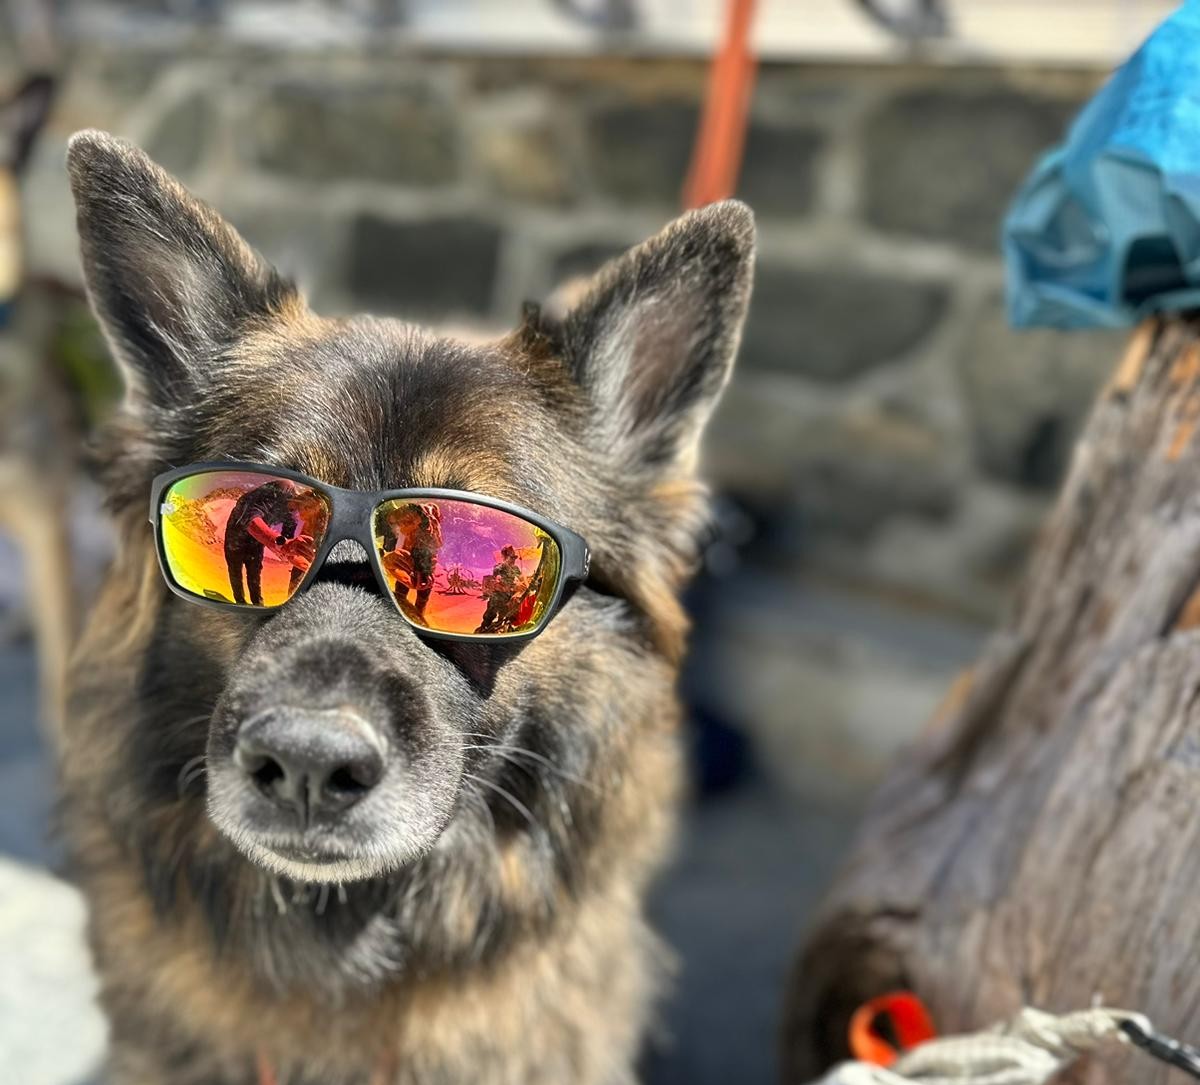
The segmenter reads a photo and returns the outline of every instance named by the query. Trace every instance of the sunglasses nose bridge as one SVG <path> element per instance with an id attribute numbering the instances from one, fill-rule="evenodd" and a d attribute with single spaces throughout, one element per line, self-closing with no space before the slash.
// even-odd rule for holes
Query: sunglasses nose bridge
<path id="1" fill-rule="evenodd" d="M 322 561 L 328 560 L 329 556 L 339 544 L 348 541 L 360 544 L 370 562 L 375 543 L 373 519 L 376 503 L 371 495 L 350 490 L 331 490 L 332 512 L 327 530 Z"/>
<path id="2" fill-rule="evenodd" d="M 365 559 L 381 589 L 387 594 L 389 587 L 379 567 L 374 525 L 375 502 L 369 494 L 331 488 L 328 489 L 331 502 L 331 512 L 315 562 L 306 581 L 306 587 L 320 577 L 322 568 L 331 562 L 355 562 Z M 342 543 L 352 543 L 362 551 L 361 555 L 346 552 L 338 556 L 337 552 Z"/>

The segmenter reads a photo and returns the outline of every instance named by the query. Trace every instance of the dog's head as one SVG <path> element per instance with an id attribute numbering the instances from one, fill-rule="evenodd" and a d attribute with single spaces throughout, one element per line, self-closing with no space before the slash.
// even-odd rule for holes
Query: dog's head
<path id="1" fill-rule="evenodd" d="M 692 559 L 699 504 L 694 478 L 698 438 L 732 364 L 749 293 L 754 229 L 748 209 L 732 201 L 689 214 L 602 270 L 569 308 L 554 315 L 530 308 L 517 331 L 489 343 L 458 342 L 391 319 L 324 320 L 223 221 L 135 148 L 103 134 L 85 131 L 71 141 L 69 160 L 89 293 L 128 383 L 127 399 L 107 455 L 114 507 L 124 519 L 124 544 L 146 568 L 152 559 L 144 510 L 150 479 L 167 466 L 228 459 L 288 467 L 338 487 L 367 490 L 412 486 L 467 489 L 522 505 L 580 533 L 593 551 L 591 575 L 539 637 L 520 646 L 461 644 L 422 639 L 380 594 L 357 547 L 340 545 L 309 589 L 271 615 L 211 610 L 171 596 L 150 573 L 151 624 L 137 669 L 136 718 L 125 725 L 132 810 L 166 809 L 198 785 L 211 823 L 258 867 L 307 882 L 375 878 L 427 858 L 486 848 L 501 878 L 497 841 L 518 838 L 565 869 L 575 861 L 562 856 L 587 835 L 594 793 L 617 787 L 637 755 L 634 728 L 658 726 L 669 712 L 671 682 L 684 631 L 676 594 Z M 263 765 L 288 758 L 333 781 L 338 796 L 305 818 L 264 790 Z"/>

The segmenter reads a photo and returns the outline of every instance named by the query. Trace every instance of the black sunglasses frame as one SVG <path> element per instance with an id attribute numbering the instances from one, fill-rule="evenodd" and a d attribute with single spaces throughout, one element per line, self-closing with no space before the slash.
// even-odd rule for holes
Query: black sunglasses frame
<path id="1" fill-rule="evenodd" d="M 572 592 L 588 575 L 591 555 L 584 539 L 578 534 L 530 510 L 502 500 L 467 491 L 439 488 L 407 488 L 369 492 L 337 488 L 290 469 L 237 461 L 217 461 L 192 464 L 166 471 L 155 477 L 151 489 L 149 518 L 154 530 L 159 565 L 169 589 L 188 601 L 226 610 L 268 612 L 278 610 L 305 591 L 318 574 L 336 543 L 348 539 L 359 543 L 367 553 L 378 584 L 405 622 L 422 637 L 475 643 L 526 640 L 541 634 Z M 545 532 L 558 546 L 561 559 L 558 580 L 553 596 L 538 625 L 529 630 L 510 633 L 456 633 L 434 630 L 413 621 L 396 602 L 381 563 L 374 540 L 374 516 L 380 505 L 395 499 L 424 499 L 456 500 L 505 512 L 529 522 Z M 172 576 L 166 554 L 161 523 L 161 509 L 164 492 L 175 482 L 196 475 L 221 471 L 261 474 L 264 479 L 281 478 L 300 483 L 321 493 L 329 503 L 329 517 L 323 539 L 306 574 L 287 601 L 273 606 L 258 606 L 208 598 L 182 588 Z"/>

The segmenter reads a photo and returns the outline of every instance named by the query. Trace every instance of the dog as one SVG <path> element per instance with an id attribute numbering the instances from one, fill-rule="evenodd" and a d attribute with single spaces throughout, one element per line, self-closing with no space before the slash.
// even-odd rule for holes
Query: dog
<path id="1" fill-rule="evenodd" d="M 694 564 L 705 508 L 697 471 L 699 437 L 732 368 L 751 289 L 755 230 L 749 209 L 733 200 L 688 213 L 600 271 L 565 313 L 526 306 L 517 330 L 487 343 L 460 342 L 394 319 L 323 319 L 215 213 L 129 143 L 88 130 L 73 137 L 67 154 L 88 294 L 128 386 L 98 453 L 120 547 L 72 662 L 60 771 L 62 822 L 71 868 L 90 904 L 89 932 L 111 1028 L 110 1079 L 119 1085 L 536 1085 L 616 1085 L 634 1080 L 639 1040 L 663 978 L 664 951 L 643 916 L 643 893 L 669 850 L 681 780 L 680 709 L 674 689 L 687 633 L 679 592 Z M 153 477 L 171 466 L 229 460 L 290 470 L 346 493 L 444 486 L 535 511 L 587 541 L 579 582 L 535 638 L 438 639 L 405 618 L 354 540 L 339 540 L 292 600 L 274 610 L 196 604 L 167 590 L 146 511 Z M 327 819 L 314 851 L 289 807 L 267 805 L 239 751 L 245 732 L 268 714 L 284 751 L 323 741 L 322 732 L 347 726 L 381 758 L 351 807 Z"/>

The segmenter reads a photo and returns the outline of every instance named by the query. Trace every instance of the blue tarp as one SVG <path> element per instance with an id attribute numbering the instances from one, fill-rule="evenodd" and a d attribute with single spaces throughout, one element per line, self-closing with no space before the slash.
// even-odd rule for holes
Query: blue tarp
<path id="1" fill-rule="evenodd" d="M 1020 190 L 1003 227 L 1009 319 L 1015 325 L 1065 328 L 1128 326 L 1149 312 L 1200 307 L 1200 0 L 1190 0 L 1168 18 L 1085 107 L 1072 125 L 1065 143 L 1044 155 Z"/>

